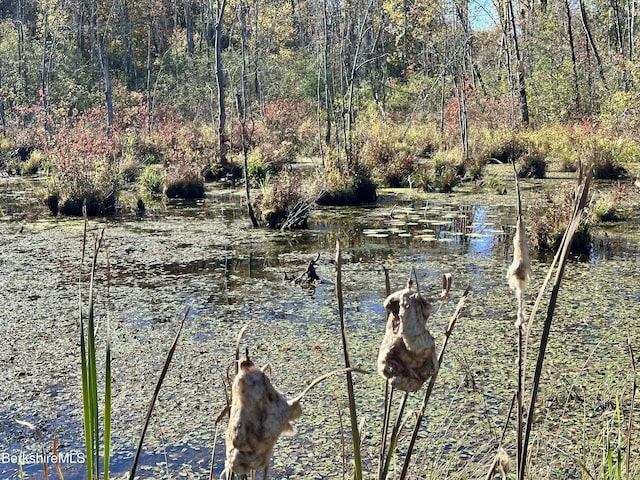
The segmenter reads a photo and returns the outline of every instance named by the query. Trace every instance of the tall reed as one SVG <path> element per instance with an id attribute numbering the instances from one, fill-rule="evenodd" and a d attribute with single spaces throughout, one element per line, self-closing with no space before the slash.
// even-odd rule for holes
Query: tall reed
<path id="1" fill-rule="evenodd" d="M 409 395 L 407 391 L 403 393 L 393 426 L 389 433 L 391 410 L 393 401 L 394 389 L 388 380 L 385 384 L 383 425 L 379 447 L 377 479 L 382 480 L 388 478 L 390 467 L 405 420 L 404 413 Z M 354 453 L 354 479 L 362 480 L 362 471 L 361 444 L 353 384 L 351 374 L 347 371 L 347 389 L 349 401 L 352 438 Z M 350 368 L 351 363 L 348 347 L 347 333 L 345 324 L 342 289 L 342 270 L 341 245 L 339 239 L 336 243 L 336 291 L 341 328 L 343 353 L 346 368 Z M 413 452 L 422 421 L 437 378 L 439 367 L 432 375 L 425 393 L 421 408 L 417 416 L 410 442 L 406 452 L 400 479 L 407 478 Z M 460 299 L 446 329 L 444 342 L 437 359 L 438 366 L 442 364 L 447 345 L 471 287 L 467 287 Z M 452 282 L 451 276 L 447 273 L 443 278 L 443 288 L 438 308 L 438 312 L 449 298 Z M 385 285 L 387 296 L 391 293 L 388 271 L 385 267 Z M 411 276 L 415 279 L 416 288 L 419 293 L 418 279 L 414 269 Z"/>
<path id="2" fill-rule="evenodd" d="M 516 292 L 516 298 L 518 302 L 518 311 L 516 323 L 518 330 L 518 385 L 516 394 L 517 412 L 517 480 L 525 480 L 532 428 L 535 420 L 535 408 L 541 380 L 543 366 L 559 292 L 571 245 L 575 234 L 582 220 L 587 204 L 592 176 L 590 171 L 582 183 L 581 173 L 578 180 L 572 216 L 566 229 L 558 250 L 551 264 L 539 291 L 534 305 L 530 313 L 526 330 L 523 321 L 526 317 L 523 308 L 522 289 L 514 288 L 512 281 L 512 274 L 516 276 L 516 269 L 514 265 L 518 264 L 518 247 L 514 241 L 514 262 L 508 271 L 509 283 Z M 552 275 L 554 278 L 538 350 L 534 374 L 531 385 L 528 404 L 525 404 L 526 368 L 527 346 L 534 319 L 537 313 Z M 516 178 L 516 189 L 518 197 L 518 228 L 515 235 L 524 234 L 522 221 L 519 185 Z"/>
<path id="3" fill-rule="evenodd" d="M 352 375 L 351 371 L 346 371 L 346 378 L 348 395 L 354 457 L 355 480 L 362 480 L 362 465 L 360 449 L 361 445 L 354 391 Z M 342 260 L 341 245 L 338 239 L 336 242 L 336 291 L 341 329 L 342 345 L 345 364 L 345 368 L 350 369 L 351 364 L 348 346 L 347 332 L 344 317 L 344 306 L 342 290 Z"/>
<path id="4" fill-rule="evenodd" d="M 104 229 L 94 238 L 93 253 L 91 263 L 88 304 L 86 323 L 83 311 L 82 280 L 82 267 L 80 272 L 79 291 L 81 367 L 82 383 L 83 413 L 84 432 L 86 453 L 87 479 L 100 479 L 100 461 L 102 452 L 102 470 L 104 479 L 109 479 L 109 462 L 111 446 L 111 341 L 109 319 L 107 314 L 106 335 L 103 410 L 104 416 L 101 435 L 99 419 L 98 376 L 96 356 L 96 331 L 94 310 L 95 292 L 95 279 L 98 256 L 103 244 L 104 234 Z M 85 217 L 81 266 L 84 264 L 86 250 L 88 222 L 85 209 Z"/>
<path id="5" fill-rule="evenodd" d="M 179 327 L 173 342 L 168 352 L 159 378 L 156 384 L 149 406 L 142 430 L 139 442 L 135 453 L 134 460 L 130 473 L 129 479 L 134 480 L 141 453 L 144 440 L 155 404 L 164 379 L 166 376 L 174 354 L 186 320 L 190 312 L 190 307 L 187 308 Z"/>

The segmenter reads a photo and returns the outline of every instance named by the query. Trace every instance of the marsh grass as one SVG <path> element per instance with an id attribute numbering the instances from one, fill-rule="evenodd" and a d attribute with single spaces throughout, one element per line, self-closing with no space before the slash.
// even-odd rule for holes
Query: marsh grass
<path id="1" fill-rule="evenodd" d="M 106 332 L 104 369 L 104 392 L 101 404 L 98 393 L 98 375 L 96 341 L 95 302 L 95 282 L 99 254 L 104 245 L 104 227 L 94 239 L 91 262 L 87 314 L 83 315 L 82 272 L 81 268 L 79 283 L 80 315 L 80 344 L 84 435 L 86 455 L 87 478 L 91 480 L 102 478 L 108 480 L 110 473 L 112 401 L 111 348 L 112 341 L 111 334 L 110 315 L 107 311 L 105 328 Z M 188 307 L 170 348 L 151 400 L 142 430 L 130 475 L 132 480 L 135 476 L 145 436 L 157 397 L 172 360 L 185 322 L 190 312 Z M 85 208 L 85 217 L 81 265 L 84 265 L 87 243 L 88 221 Z M 57 439 L 54 438 L 53 453 L 57 458 Z M 63 479 L 60 465 L 55 463 L 59 478 Z M 107 271 L 110 272 L 109 256 L 107 251 Z M 45 478 L 48 478 L 47 467 L 45 463 Z M 104 421 L 100 424 L 100 413 Z"/>
<path id="2" fill-rule="evenodd" d="M 354 476 L 355 480 L 362 480 L 363 476 L 362 468 L 360 435 L 358 425 L 358 419 L 353 381 L 351 372 L 347 372 L 346 377 L 346 381 L 349 403 L 349 417 L 351 422 L 351 426 L 354 460 Z M 348 346 L 347 332 L 344 315 L 344 306 L 342 288 L 342 253 L 339 239 L 336 243 L 336 294 L 338 306 L 338 311 L 340 319 L 342 344 L 345 366 L 347 369 L 351 368 L 351 363 Z"/>
<path id="3" fill-rule="evenodd" d="M 536 405 L 548 342 L 561 283 L 574 237 L 582 221 L 588 202 L 592 174 L 590 171 L 583 182 L 579 175 L 571 211 L 572 213 L 556 254 L 550 266 L 529 316 L 528 325 L 524 325 L 520 320 L 521 313 L 520 308 L 516 325 L 518 329 L 518 339 L 517 378 L 518 388 L 516 394 L 517 418 L 517 479 L 522 480 L 526 479 L 527 465 L 530 460 L 529 455 L 532 427 L 535 420 Z M 525 403 L 526 387 L 527 383 L 526 370 L 527 347 L 533 322 L 552 276 L 554 280 L 552 285 L 535 365 L 535 370 L 529 392 L 530 396 L 528 404 Z M 516 291 L 516 297 L 520 305 L 522 301 L 522 292 Z M 516 187 L 518 198 L 520 194 L 516 177 Z M 520 207 L 517 212 L 520 216 Z"/>
<path id="4" fill-rule="evenodd" d="M 16 422 L 34 432 L 39 441 L 43 460 L 42 465 L 43 469 L 43 473 L 45 480 L 49 480 L 49 469 L 46 460 L 46 453 L 41 430 L 34 425 L 33 423 L 21 420 L 16 420 Z M 18 461 L 18 472 L 20 479 L 24 479 L 23 460 L 23 453 L 21 449 Z M 57 446 L 57 441 L 54 439 L 53 451 L 56 455 Z M 56 462 L 57 471 L 59 472 L 61 480 L 63 480 L 63 476 L 61 474 L 59 464 Z"/>
<path id="5" fill-rule="evenodd" d="M 104 234 L 103 228 L 99 235 L 95 237 L 94 242 L 90 274 L 87 319 L 83 314 L 82 281 L 82 272 L 79 287 L 80 309 L 80 340 L 84 432 L 86 453 L 87 478 L 92 479 L 100 478 L 100 461 L 102 452 L 102 470 L 104 479 L 109 479 L 109 464 L 111 445 L 111 342 L 109 318 L 107 314 L 104 383 L 103 413 L 104 417 L 101 433 L 99 418 L 100 419 L 98 391 L 98 374 L 96 356 L 96 331 L 94 311 L 94 289 L 98 255 L 103 244 Z M 85 209 L 85 217 L 82 256 L 82 265 L 84 262 L 87 239 L 87 228 L 88 222 Z"/>

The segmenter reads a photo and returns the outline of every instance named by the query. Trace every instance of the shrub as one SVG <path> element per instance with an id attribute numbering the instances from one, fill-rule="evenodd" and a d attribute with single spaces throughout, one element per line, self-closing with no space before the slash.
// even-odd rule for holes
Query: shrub
<path id="1" fill-rule="evenodd" d="M 492 161 L 500 163 L 507 163 L 513 161 L 523 155 L 527 150 L 526 145 L 522 138 L 499 131 L 494 132 L 487 132 L 483 144 L 480 148 L 477 157 L 485 161 Z"/>
<path id="2" fill-rule="evenodd" d="M 46 159 L 46 155 L 40 150 L 33 150 L 30 155 L 28 159 L 24 162 L 21 167 L 21 175 L 32 175 L 37 173 L 40 169 Z"/>
<path id="3" fill-rule="evenodd" d="M 593 170 L 594 178 L 599 179 L 619 179 L 625 177 L 627 174 L 626 168 L 622 167 L 619 160 L 623 155 L 625 145 L 623 141 L 601 138 L 587 143 L 585 157 L 588 167 Z"/>
<path id="4" fill-rule="evenodd" d="M 117 179 L 117 147 L 114 140 L 107 137 L 104 126 L 105 113 L 100 109 L 93 109 L 75 118 L 67 125 L 60 129 L 54 138 L 48 152 L 53 168 L 49 183 L 49 189 L 46 201 L 52 212 L 56 210 L 68 215 L 82 215 L 82 205 L 86 202 L 88 216 L 112 213 L 115 209 L 115 201 L 119 186 Z"/>
<path id="5" fill-rule="evenodd" d="M 336 162 L 328 162 L 322 171 L 318 172 L 315 181 L 315 191 L 321 192 L 316 202 L 320 205 L 355 206 L 370 203 L 374 203 L 377 199 L 376 185 L 371 178 L 370 173 L 367 169 L 360 165 L 356 161 L 349 169 L 342 167 Z"/>
<path id="6" fill-rule="evenodd" d="M 267 172 L 276 173 L 284 169 L 295 161 L 298 150 L 293 143 L 287 140 L 284 140 L 278 143 L 273 143 L 269 141 L 260 144 L 252 150 L 252 157 L 260 156 L 260 161 Z"/>
<path id="7" fill-rule="evenodd" d="M 140 176 L 139 181 L 142 194 L 158 194 L 162 193 L 163 186 L 164 182 L 165 172 L 163 167 L 158 165 L 149 165 L 144 170 Z"/>
<path id="8" fill-rule="evenodd" d="M 169 166 L 164 181 L 164 194 L 169 198 L 187 198 L 192 199 L 205 197 L 204 178 L 200 171 L 192 164 L 189 163 L 183 164 L 177 160 Z"/>
<path id="9" fill-rule="evenodd" d="M 493 192 L 501 195 L 506 193 L 506 184 L 499 174 L 495 173 L 483 176 L 482 185 L 487 188 L 493 191 Z"/>
<path id="10" fill-rule="evenodd" d="M 190 199 L 205 198 L 205 192 L 204 183 L 201 178 L 187 177 L 178 178 L 167 180 L 164 187 L 164 193 L 169 198 L 181 198 Z"/>
<path id="11" fill-rule="evenodd" d="M 540 179 L 545 177 L 547 165 L 544 155 L 540 152 L 531 152 L 520 157 L 516 163 L 516 169 L 519 178 L 536 178 Z"/>
<path id="12" fill-rule="evenodd" d="M 431 157 L 436 148 L 435 133 L 425 127 L 408 127 L 387 121 L 376 121 L 363 130 L 358 139 L 361 145 L 359 153 L 362 162 L 372 175 L 380 184 L 390 187 L 403 187 L 409 185 L 411 175 L 418 169 L 419 159 Z"/>
<path id="13" fill-rule="evenodd" d="M 464 164 L 461 157 L 461 151 L 457 149 L 438 151 L 434 154 L 433 159 L 422 164 L 417 171 L 415 184 L 426 191 L 435 191 L 445 193 L 451 192 L 456 185 L 460 182 L 460 178 L 464 173 Z"/>
<path id="14" fill-rule="evenodd" d="M 17 175 L 33 175 L 37 173 L 46 158 L 45 154 L 41 150 L 35 149 L 30 149 L 24 153 L 29 156 L 23 159 L 21 155 L 14 153 L 8 157 L 4 166 L 9 173 Z"/>
<path id="15" fill-rule="evenodd" d="M 594 220 L 598 220 L 604 222 L 620 220 L 619 212 L 619 208 L 627 193 L 627 186 L 619 184 L 614 186 L 611 191 L 607 193 L 599 192 L 592 206 L 592 212 Z"/>
<path id="16" fill-rule="evenodd" d="M 531 248 L 540 251 L 556 251 L 573 213 L 573 204 L 574 192 L 573 185 L 563 183 L 558 200 L 554 199 L 549 192 L 536 196 L 529 212 L 531 229 Z M 577 254 L 589 254 L 591 247 L 590 221 L 584 219 L 578 228 L 571 247 L 571 252 Z"/>
<path id="17" fill-rule="evenodd" d="M 297 229 L 306 228 L 311 208 L 318 196 L 316 188 L 309 182 L 305 182 L 299 173 L 295 171 L 284 171 L 273 177 L 268 176 L 258 194 L 254 196 L 252 201 L 255 215 L 261 224 L 273 229 Z"/>
<path id="18" fill-rule="evenodd" d="M 0 137 L 0 169 L 4 170 L 8 170 L 8 164 L 13 154 L 15 147 L 15 143 L 12 139 L 5 137 Z"/>
<path id="19" fill-rule="evenodd" d="M 138 177 L 141 170 L 141 164 L 139 160 L 141 157 L 138 153 L 138 142 L 137 137 L 133 130 L 129 130 L 118 136 L 119 158 L 119 172 L 121 179 L 125 182 L 134 182 Z"/>
<path id="20" fill-rule="evenodd" d="M 263 155 L 265 160 L 273 164 L 275 171 L 281 170 L 282 166 L 293 161 L 300 151 L 302 143 L 299 135 L 306 132 L 308 135 L 308 128 L 302 128 L 303 119 L 308 117 L 304 103 L 291 101 L 283 98 L 275 97 L 264 105 L 260 116 L 256 119 L 255 127 L 247 127 L 245 134 L 250 147 L 259 146 L 263 149 Z M 241 130 L 237 129 L 233 134 L 233 143 L 239 146 Z"/>
<path id="21" fill-rule="evenodd" d="M 399 187 L 406 186 L 409 177 L 416 168 L 417 158 L 412 153 L 406 144 L 402 142 L 400 138 L 396 138 L 388 133 L 376 135 L 375 132 L 365 144 L 363 148 L 362 154 L 365 164 L 368 165 L 374 176 L 379 179 L 381 183 L 389 187 Z"/>

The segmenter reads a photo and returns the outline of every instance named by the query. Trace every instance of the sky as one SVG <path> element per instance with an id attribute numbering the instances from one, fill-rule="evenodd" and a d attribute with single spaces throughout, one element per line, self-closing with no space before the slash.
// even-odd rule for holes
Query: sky
<path id="1" fill-rule="evenodd" d="M 471 25 L 474 30 L 488 30 L 493 28 L 498 25 L 497 13 L 494 4 L 489 0 L 469 0 L 469 13 Z"/>

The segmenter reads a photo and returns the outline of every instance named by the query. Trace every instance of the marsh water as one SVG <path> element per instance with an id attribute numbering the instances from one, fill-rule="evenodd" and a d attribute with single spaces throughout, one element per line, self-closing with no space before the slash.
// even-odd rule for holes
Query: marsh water
<path id="1" fill-rule="evenodd" d="M 377 205 L 360 208 L 314 208 L 307 231 L 281 232 L 252 229 L 245 213 L 241 191 L 211 184 L 203 202 L 153 202 L 141 216 L 125 208 L 118 217 L 89 220 L 88 258 L 95 236 L 104 229 L 105 246 L 99 256 L 96 289 L 99 352 L 103 352 L 107 327 L 112 334 L 113 424 L 112 478 L 127 478 L 152 393 L 183 315 L 190 310 L 175 356 L 161 390 L 144 443 L 138 478 L 208 478 L 211 467 L 217 479 L 224 466 L 224 424 L 214 423 L 225 404 L 225 391 L 239 330 L 249 324 L 241 343 L 258 365 L 265 365 L 277 390 L 294 397 L 317 376 L 343 366 L 335 280 L 336 241 L 341 241 L 343 293 L 352 364 L 373 373 L 354 377 L 358 411 L 364 429 L 363 454 L 367 479 L 375 475 L 382 417 L 384 382 L 375 372 L 378 348 L 384 332 L 385 268 L 393 290 L 402 289 L 414 269 L 421 292 L 433 300 L 439 295 L 442 273 L 453 274 L 452 300 L 428 324 L 438 345 L 463 288 L 470 284 L 472 291 L 454 331 L 417 445 L 411 478 L 484 478 L 505 425 L 515 385 L 516 359 L 515 301 L 506 283 L 515 213 L 513 190 L 501 196 L 468 185 L 449 195 L 420 193 L 408 190 L 383 190 Z M 87 307 L 89 262 L 81 266 L 84 221 L 50 216 L 33 198 L 39 182 L 0 177 L 0 365 L 0 477 L 44 478 L 40 455 L 51 455 L 56 442 L 65 480 L 85 478 L 79 343 L 79 303 Z M 640 349 L 640 291 L 638 194 L 625 205 L 625 221 L 596 227 L 591 257 L 572 259 L 566 270 L 553 323 L 536 414 L 531 463 L 531 478 L 582 478 L 585 468 L 598 479 L 607 438 L 616 445 L 629 415 L 634 374 L 628 348 Z M 343 376 L 334 377 L 314 388 L 303 401 L 296 435 L 279 439 L 270 469 L 271 478 L 338 479 L 350 469 L 347 395 Z M 529 310 L 547 271 L 549 258 L 535 258 L 527 303 Z M 523 183 L 524 202 L 568 179 L 561 177 Z M 304 272 L 315 255 L 321 283 L 313 288 L 287 280 Z M 546 305 L 533 327 L 528 357 L 534 360 Z M 408 423 L 421 401 L 422 391 L 409 397 Z M 507 425 L 506 449 L 513 454 L 515 426 Z M 401 466 L 406 431 L 400 437 L 398 460 Z M 640 462 L 632 461 L 632 472 L 640 473 Z M 50 458 L 49 477 L 56 478 Z"/>

